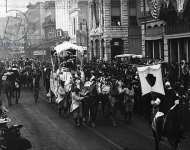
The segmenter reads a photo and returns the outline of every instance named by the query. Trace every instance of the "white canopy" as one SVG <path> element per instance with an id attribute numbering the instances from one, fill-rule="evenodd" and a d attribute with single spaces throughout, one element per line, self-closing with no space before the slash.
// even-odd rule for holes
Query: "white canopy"
<path id="1" fill-rule="evenodd" d="M 132 58 L 143 58 L 143 56 L 141 55 L 133 55 Z"/>
<path id="2" fill-rule="evenodd" d="M 54 48 L 56 51 L 58 55 L 59 55 L 65 51 L 71 49 L 76 50 L 82 53 L 84 50 L 82 46 L 78 46 L 67 41 L 63 42 L 62 44 L 58 45 Z"/>
<path id="3" fill-rule="evenodd" d="M 135 54 L 123 54 L 119 55 L 116 55 L 115 58 L 120 58 L 131 57 Z"/>

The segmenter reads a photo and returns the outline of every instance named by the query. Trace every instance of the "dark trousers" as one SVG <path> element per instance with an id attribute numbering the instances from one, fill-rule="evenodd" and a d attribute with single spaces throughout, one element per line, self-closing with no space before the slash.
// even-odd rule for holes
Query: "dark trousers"
<path id="1" fill-rule="evenodd" d="M 34 87 L 34 92 L 33 90 L 34 94 L 34 98 L 36 104 L 37 103 L 39 96 L 39 87 Z"/>
<path id="2" fill-rule="evenodd" d="M 6 89 L 5 92 L 8 102 L 8 105 L 11 106 L 12 105 L 12 101 L 13 91 L 12 89 Z"/>
<path id="3" fill-rule="evenodd" d="M 48 94 L 50 87 L 50 79 L 45 79 L 45 85 L 46 91 Z"/>
<path id="4" fill-rule="evenodd" d="M 92 122 L 94 123 L 96 121 L 98 108 L 98 100 L 96 96 L 90 96 L 84 99 L 83 100 L 83 104 L 82 102 L 83 106 L 83 117 L 87 120 L 85 121 Z"/>
<path id="5" fill-rule="evenodd" d="M 20 91 L 21 93 L 20 88 L 15 88 L 14 93 L 15 91 L 16 104 L 18 104 L 18 101 L 20 97 Z"/>

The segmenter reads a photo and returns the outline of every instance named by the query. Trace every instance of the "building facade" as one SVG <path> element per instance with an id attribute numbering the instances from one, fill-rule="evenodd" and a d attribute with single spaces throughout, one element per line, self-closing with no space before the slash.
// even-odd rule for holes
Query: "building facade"
<path id="1" fill-rule="evenodd" d="M 55 39 L 56 35 L 56 30 L 55 15 L 55 1 L 46 1 L 44 7 L 46 16 L 45 16 L 43 24 L 43 27 L 45 35 L 45 39 L 46 41 L 53 40 Z"/>
<path id="2" fill-rule="evenodd" d="M 70 30 L 70 21 L 69 14 L 70 4 L 70 0 L 56 0 L 55 3 L 55 12 L 56 18 L 55 16 L 56 20 L 56 29 L 61 30 L 65 32 L 69 32 Z"/>
<path id="3" fill-rule="evenodd" d="M 141 52 L 140 49 L 141 40 L 140 35 L 140 29 L 138 25 L 137 24 L 136 13 L 137 7 L 136 2 L 137 1 L 133 0 L 129 2 L 129 0 L 90 0 L 89 3 L 89 24 L 90 50 L 89 48 L 90 59 L 94 58 L 94 57 L 99 59 L 108 60 L 112 59 L 117 55 L 127 53 L 134 53 L 138 54 Z M 135 4 L 130 2 L 135 1 Z M 131 21 L 131 24 L 128 23 Z"/>
<path id="4" fill-rule="evenodd" d="M 43 28 L 45 36 L 43 42 L 40 47 L 41 50 L 44 51 L 45 51 L 45 56 L 46 60 L 50 60 L 50 58 L 51 54 L 50 54 L 52 47 L 54 47 L 56 43 L 56 31 L 55 14 L 55 1 L 47 1 L 44 3 L 45 15 L 46 15 L 43 22 Z"/>
<path id="5" fill-rule="evenodd" d="M 190 29 L 189 25 L 190 21 L 190 11 L 186 8 L 190 8 L 190 2 L 186 0 L 180 2 L 180 7 L 178 5 L 174 4 L 172 0 L 167 1 L 167 3 L 162 3 L 161 8 L 158 14 L 160 16 L 159 17 L 155 19 L 154 17 L 155 13 L 151 13 L 151 11 L 153 12 L 152 8 L 150 4 L 153 1 L 148 1 L 150 2 L 149 4 L 147 0 L 138 0 L 139 3 L 138 8 L 138 17 L 141 25 L 142 37 L 142 52 L 144 56 L 155 59 L 161 59 L 171 63 L 181 62 L 181 60 L 186 60 L 188 63 L 190 60 L 190 53 L 189 55 L 190 47 Z M 183 9 L 179 12 L 176 8 L 181 8 Z"/>
<path id="6" fill-rule="evenodd" d="M 167 57 L 164 53 L 164 30 L 165 22 L 162 20 L 154 19 L 151 15 L 149 6 L 147 2 L 149 1 L 145 0 L 138 0 L 138 16 L 141 26 L 142 43 L 141 47 L 143 56 L 150 58 L 157 59 L 167 59 Z"/>
<path id="7" fill-rule="evenodd" d="M 45 33 L 43 27 L 43 23 L 46 16 L 44 6 L 45 4 L 42 2 L 38 2 L 34 4 L 32 4 L 30 3 L 27 7 L 26 15 L 28 22 L 28 26 L 27 39 L 27 43 L 29 47 L 34 47 L 38 45 L 40 45 L 45 38 Z"/>
<path id="8" fill-rule="evenodd" d="M 71 42 L 81 46 L 87 47 L 88 37 L 88 0 L 70 0 L 70 12 L 69 10 L 70 21 L 71 27 L 69 33 L 71 40 Z"/>

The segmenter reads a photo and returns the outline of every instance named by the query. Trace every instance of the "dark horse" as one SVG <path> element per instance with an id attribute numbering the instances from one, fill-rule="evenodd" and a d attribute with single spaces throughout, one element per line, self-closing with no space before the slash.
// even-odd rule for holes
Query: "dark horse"
<path id="1" fill-rule="evenodd" d="M 16 100 L 15 100 L 17 104 L 20 97 L 20 88 L 19 73 L 17 70 L 9 70 L 5 73 L 4 74 L 2 78 L 2 85 L 4 89 L 8 102 L 8 105 L 11 106 L 12 104 L 12 99 L 14 96 Z"/>
<path id="2" fill-rule="evenodd" d="M 155 149 L 158 150 L 159 150 L 159 144 L 163 137 L 166 137 L 170 145 L 172 150 L 177 150 L 179 147 L 180 142 L 187 136 L 188 138 L 190 131 L 190 120 L 188 117 L 190 114 L 190 110 L 188 109 L 188 105 L 182 104 L 178 104 L 180 105 L 175 105 L 172 109 L 171 108 L 166 116 L 162 115 L 157 117 L 155 116 L 152 123 L 152 129 L 155 141 Z"/>
<path id="3" fill-rule="evenodd" d="M 21 81 L 22 87 L 25 87 L 32 88 L 32 79 L 33 81 L 32 77 L 32 73 L 33 71 L 31 66 L 24 66 L 26 67 L 22 70 L 20 75 L 22 79 Z"/>

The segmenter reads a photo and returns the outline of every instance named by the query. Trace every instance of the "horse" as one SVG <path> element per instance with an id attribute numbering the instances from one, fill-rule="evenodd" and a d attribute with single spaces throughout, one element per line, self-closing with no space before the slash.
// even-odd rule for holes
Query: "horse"
<path id="1" fill-rule="evenodd" d="M 8 105 L 11 106 L 12 104 L 13 90 L 13 85 L 12 74 L 14 73 L 10 72 L 6 72 L 8 73 L 4 73 L 4 75 L 2 77 L 2 85 L 8 101 Z"/>
<path id="2" fill-rule="evenodd" d="M 18 101 L 20 97 L 21 88 L 20 79 L 20 73 L 18 68 L 12 68 L 13 75 L 12 79 L 12 83 L 13 89 L 12 87 L 13 93 L 13 97 L 15 97 L 15 101 L 17 105 L 18 103 Z"/>
<path id="3" fill-rule="evenodd" d="M 20 77 L 18 69 L 14 68 L 10 69 L 12 70 L 9 70 L 3 74 L 2 79 L 1 77 L 2 83 L 2 85 L 4 89 L 6 96 L 8 100 L 8 104 L 11 105 L 12 105 L 11 99 L 15 97 L 15 100 L 16 104 L 17 104 L 20 97 L 20 80 L 19 76 Z"/>
<path id="4" fill-rule="evenodd" d="M 32 89 L 32 83 L 33 79 L 32 74 L 32 68 L 29 66 L 25 66 L 25 67 L 21 72 L 21 76 L 22 80 L 21 85 L 22 83 L 23 87 L 31 87 Z"/>
<path id="5" fill-rule="evenodd" d="M 166 115 L 160 112 L 157 112 L 152 122 L 152 130 L 155 142 L 155 150 L 159 150 L 159 144 L 162 139 L 163 141 L 163 137 L 166 137 L 170 145 L 172 150 L 177 150 L 179 147 L 180 142 L 183 140 L 185 134 L 185 132 L 188 136 L 190 132 L 190 120 L 186 117 L 190 115 L 190 111 L 188 110 L 187 105 L 180 103 L 182 104 L 175 104 L 169 111 Z"/>

